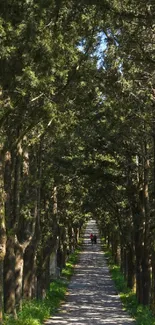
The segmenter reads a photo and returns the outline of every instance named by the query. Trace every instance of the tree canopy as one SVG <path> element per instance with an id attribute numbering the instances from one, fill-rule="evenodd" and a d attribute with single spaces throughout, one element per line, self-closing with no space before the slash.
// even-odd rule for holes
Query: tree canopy
<path id="1" fill-rule="evenodd" d="M 155 207 L 155 126 L 154 111 L 155 93 L 154 64 L 155 60 L 154 29 L 155 7 L 153 1 L 118 1 L 78 1 L 56 0 L 40 1 L 26 0 L 22 1 L 0 0 L 0 33 L 1 37 L 0 72 L 0 197 L 1 223 L 0 232 L 1 264 L 5 267 L 0 276 L 0 290 L 4 299 L 4 312 L 15 315 L 21 307 L 23 298 L 44 297 L 44 292 L 48 288 L 51 274 L 49 268 L 50 261 L 62 270 L 67 258 L 67 254 L 75 248 L 82 225 L 90 217 L 95 218 L 106 240 L 111 247 L 116 261 L 120 263 L 129 286 L 133 287 L 136 280 L 136 293 L 139 302 L 154 307 L 155 299 L 155 286 L 153 273 L 155 269 L 154 259 L 155 251 L 154 231 L 155 227 L 154 211 Z M 38 290 L 33 291 L 35 281 Z M 0 309 L 2 310 L 3 300 L 1 298 Z M 1 286 L 4 278 L 4 292 Z"/>

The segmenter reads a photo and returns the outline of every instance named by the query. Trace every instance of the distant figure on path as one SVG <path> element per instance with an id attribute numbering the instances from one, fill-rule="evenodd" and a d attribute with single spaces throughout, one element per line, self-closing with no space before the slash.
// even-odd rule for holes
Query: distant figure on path
<path id="1" fill-rule="evenodd" d="M 91 232 L 90 237 L 91 242 L 93 245 L 93 241 L 94 237 L 92 233 Z"/>
<path id="2" fill-rule="evenodd" d="M 97 235 L 95 233 L 93 237 L 94 244 L 98 243 L 97 242 Z"/>

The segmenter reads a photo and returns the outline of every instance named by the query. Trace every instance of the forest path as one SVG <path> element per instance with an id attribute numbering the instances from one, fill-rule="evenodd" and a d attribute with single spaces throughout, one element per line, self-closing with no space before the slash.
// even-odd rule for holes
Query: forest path
<path id="1" fill-rule="evenodd" d="M 98 235 L 98 231 L 94 220 L 90 220 L 87 226 L 84 237 L 83 249 L 80 254 L 79 261 L 75 268 L 75 272 L 69 285 L 65 303 L 61 307 L 58 313 L 54 316 L 47 320 L 44 324 L 49 325 L 100 325 L 104 324 L 109 325 L 135 325 L 135 321 L 123 310 L 119 295 L 117 295 L 115 287 L 110 275 L 103 252 L 101 248 L 100 241 L 98 240 L 96 245 L 91 245 L 89 237 L 91 232 Z"/>

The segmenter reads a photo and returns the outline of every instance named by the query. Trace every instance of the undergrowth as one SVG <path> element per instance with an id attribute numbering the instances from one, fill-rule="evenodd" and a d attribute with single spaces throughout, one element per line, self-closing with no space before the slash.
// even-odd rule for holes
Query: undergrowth
<path id="1" fill-rule="evenodd" d="M 30 301 L 24 301 L 22 311 L 18 313 L 18 319 L 16 320 L 9 316 L 5 315 L 4 324 L 7 325 L 42 325 L 45 319 L 47 319 L 51 316 L 54 315 L 64 300 L 67 289 L 68 283 L 70 279 L 74 272 L 74 267 L 78 259 L 79 252 L 81 247 L 79 246 L 70 256 L 65 268 L 62 271 L 62 275 L 59 279 L 55 280 L 50 284 L 50 288 L 45 299 L 39 301 L 35 299 Z"/>
<path id="2" fill-rule="evenodd" d="M 144 305 L 139 305 L 137 300 L 136 295 L 132 290 L 127 287 L 127 284 L 122 274 L 119 266 L 114 264 L 114 262 L 110 251 L 109 251 L 104 243 L 104 240 L 102 240 L 104 252 L 105 252 L 105 256 L 107 259 L 107 263 L 108 263 L 112 278 L 115 284 L 117 290 L 121 298 L 124 307 L 129 313 L 136 321 L 136 325 L 155 325 L 155 318 L 152 313 L 149 307 L 143 306 Z"/>

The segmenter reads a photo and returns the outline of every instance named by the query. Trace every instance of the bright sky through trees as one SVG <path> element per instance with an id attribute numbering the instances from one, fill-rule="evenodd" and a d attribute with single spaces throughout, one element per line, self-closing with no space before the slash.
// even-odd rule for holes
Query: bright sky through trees
<path id="1" fill-rule="evenodd" d="M 98 33 L 97 38 L 96 36 L 97 42 L 96 48 L 93 55 L 91 56 L 95 56 L 98 57 L 97 66 L 98 68 L 103 65 L 104 57 L 104 52 L 106 48 L 106 37 L 104 33 L 103 32 L 99 32 L 101 33 Z M 84 53 L 85 51 L 85 40 L 82 40 L 79 45 L 78 47 L 80 51 Z"/>

